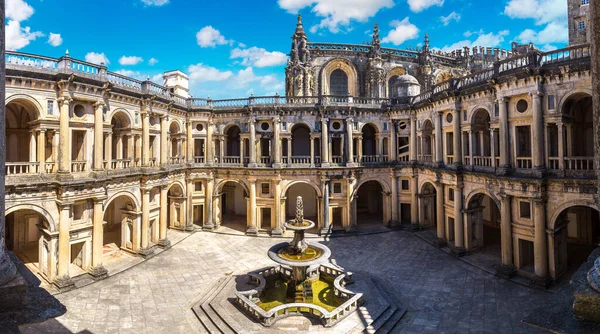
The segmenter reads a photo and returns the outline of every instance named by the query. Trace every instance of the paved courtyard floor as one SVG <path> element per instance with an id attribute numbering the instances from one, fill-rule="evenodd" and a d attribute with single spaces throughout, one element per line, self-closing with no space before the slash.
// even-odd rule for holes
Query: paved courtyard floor
<path id="1" fill-rule="evenodd" d="M 55 296 L 68 310 L 63 316 L 42 323 L 20 327 L 23 333 L 161 333 L 180 333 L 203 332 L 203 328 L 190 309 L 204 291 L 224 275 L 240 274 L 273 264 L 266 256 L 267 248 L 282 240 L 274 238 L 261 238 L 211 233 L 197 232 L 166 251 L 132 268 L 97 283 Z M 385 233 L 319 240 L 332 249 L 332 261 L 349 271 L 366 272 L 379 277 L 387 284 L 394 284 L 402 294 L 402 301 L 408 311 L 399 325 L 399 332 L 458 333 L 478 332 L 499 333 L 528 333 L 541 331 L 521 322 L 529 312 L 541 306 L 551 297 L 550 293 L 529 288 L 497 277 L 444 253 L 408 231 L 401 230 Z"/>

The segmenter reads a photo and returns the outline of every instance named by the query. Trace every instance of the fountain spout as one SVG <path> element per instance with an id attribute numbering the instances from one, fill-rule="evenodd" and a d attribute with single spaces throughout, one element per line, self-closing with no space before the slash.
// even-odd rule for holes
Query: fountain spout
<path id="1" fill-rule="evenodd" d="M 303 254 L 308 247 L 308 245 L 305 239 L 304 228 L 302 228 L 306 226 L 304 219 L 303 208 L 303 201 L 301 196 L 298 196 L 296 206 L 296 217 L 292 225 L 288 225 L 294 232 L 294 237 L 292 241 L 289 245 L 293 253 L 298 254 Z M 298 229 L 294 229 L 295 226 Z"/>

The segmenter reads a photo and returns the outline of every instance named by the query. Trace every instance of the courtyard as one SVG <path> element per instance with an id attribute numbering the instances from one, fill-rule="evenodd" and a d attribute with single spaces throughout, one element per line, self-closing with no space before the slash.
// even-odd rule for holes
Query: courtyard
<path id="1" fill-rule="evenodd" d="M 324 239 L 313 238 L 330 247 L 333 254 L 331 261 L 355 273 L 367 272 L 385 283 L 389 292 L 394 293 L 408 311 L 394 330 L 398 332 L 460 333 L 475 332 L 527 333 L 541 331 L 520 321 L 551 297 L 552 293 L 534 289 L 502 279 L 443 252 L 409 231 L 399 230 L 382 233 Z M 20 328 L 23 333 L 173 333 L 206 332 L 190 308 L 206 290 L 221 277 L 240 274 L 273 264 L 266 256 L 267 249 L 279 240 L 274 238 L 254 237 L 200 232 L 191 235 L 168 250 L 142 263 L 104 280 L 81 288 L 54 296 L 68 310 L 62 316 L 42 323 L 29 325 Z M 324 330 L 321 326 L 311 327 L 310 321 L 303 318 L 288 318 L 278 324 L 279 329 L 311 332 Z M 335 327 L 328 331 L 336 333 Z"/>

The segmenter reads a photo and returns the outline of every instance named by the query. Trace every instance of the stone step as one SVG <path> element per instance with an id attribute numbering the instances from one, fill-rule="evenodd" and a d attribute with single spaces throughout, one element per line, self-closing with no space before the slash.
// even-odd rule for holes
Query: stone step
<path id="1" fill-rule="evenodd" d="M 377 289 L 381 291 L 385 299 L 392 305 L 395 310 L 383 323 L 374 325 L 375 330 L 379 333 L 385 334 L 389 333 L 394 330 L 396 326 L 402 318 L 406 312 L 406 310 L 401 304 L 394 294 L 395 290 L 394 286 L 386 286 L 384 282 L 379 279 L 375 279 L 374 281 Z"/>
<path id="2" fill-rule="evenodd" d="M 215 290 L 219 289 L 223 283 L 223 282 L 227 280 L 227 277 L 223 277 L 218 279 L 218 281 L 209 288 L 204 295 L 200 298 L 199 302 L 195 304 L 192 308 L 193 311 L 204 327 L 209 333 L 223 333 L 215 324 L 210 318 L 210 315 L 206 313 L 202 306 L 204 303 L 214 297 Z"/>
<path id="3" fill-rule="evenodd" d="M 201 308 L 212 322 L 214 326 L 219 329 L 220 333 L 227 334 L 235 334 L 235 331 L 231 328 L 228 325 L 219 315 L 210 305 L 215 298 L 224 288 L 231 281 L 232 277 L 230 276 L 225 279 L 220 281 L 216 284 L 216 288 L 212 290 L 210 294 L 204 302 L 202 302 L 200 306 Z"/>
<path id="4" fill-rule="evenodd" d="M 226 284 L 224 284 L 221 290 L 217 294 L 210 302 L 210 307 L 215 314 L 227 325 L 232 332 L 237 334 L 246 332 L 246 329 L 237 321 L 235 319 L 222 305 L 221 303 L 224 302 L 231 304 L 231 303 L 228 299 L 235 299 L 235 277 L 230 277 Z M 238 311 L 237 316 L 245 316 L 244 314 Z"/>
<path id="5" fill-rule="evenodd" d="M 374 282 L 370 278 L 366 278 L 364 282 L 365 286 L 359 288 L 363 292 L 364 304 L 356 311 L 363 320 L 359 325 L 354 328 L 353 332 L 363 332 L 384 313 L 389 309 L 391 305 L 386 300 L 381 293 L 376 287 Z M 355 291 L 353 287 L 349 287 L 350 290 Z"/>

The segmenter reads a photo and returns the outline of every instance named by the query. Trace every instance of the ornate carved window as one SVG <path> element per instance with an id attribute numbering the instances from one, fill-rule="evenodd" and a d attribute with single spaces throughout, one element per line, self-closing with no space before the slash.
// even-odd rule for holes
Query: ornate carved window
<path id="1" fill-rule="evenodd" d="M 348 76 L 344 71 L 340 69 L 336 69 L 331 73 L 330 78 L 330 94 L 340 96 L 347 96 L 349 92 L 348 87 Z"/>

